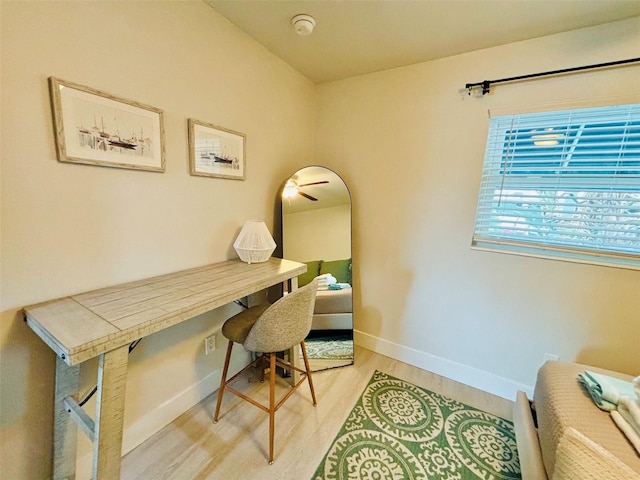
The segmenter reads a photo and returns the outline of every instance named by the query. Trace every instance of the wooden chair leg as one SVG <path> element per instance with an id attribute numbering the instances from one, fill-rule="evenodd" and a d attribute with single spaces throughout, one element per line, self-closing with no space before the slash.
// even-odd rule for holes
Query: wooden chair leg
<path id="1" fill-rule="evenodd" d="M 274 447 L 275 413 L 275 392 L 276 370 L 276 353 L 270 353 L 270 393 L 269 416 L 269 464 L 273 464 L 274 460 Z"/>
<path id="2" fill-rule="evenodd" d="M 219 389 L 217 403 L 214 418 L 213 420 L 215 424 L 218 421 L 220 409 L 225 388 L 226 384 L 226 379 L 230 362 L 231 354 L 233 345 L 233 341 L 229 340 L 225 361 L 222 374 L 220 387 Z"/>
<path id="3" fill-rule="evenodd" d="M 311 394 L 314 407 L 317 403 L 313 383 L 312 378 L 311 371 L 307 354 L 305 343 L 303 340 L 300 345 L 303 356 L 308 383 L 309 383 Z"/>

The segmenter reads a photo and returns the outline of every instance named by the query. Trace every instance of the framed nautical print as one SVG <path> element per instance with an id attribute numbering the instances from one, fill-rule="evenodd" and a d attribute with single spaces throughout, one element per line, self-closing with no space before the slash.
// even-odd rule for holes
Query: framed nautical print
<path id="1" fill-rule="evenodd" d="M 163 115 L 162 110 L 134 101 L 125 99 L 85 86 L 51 77 L 49 81 L 55 133 L 57 156 L 59 161 L 121 168 L 165 172 L 165 157 Z"/>
<path id="2" fill-rule="evenodd" d="M 193 119 L 188 119 L 189 141 L 189 162 L 191 175 L 243 180 L 245 179 L 245 149 L 246 135 L 232 130 Z"/>

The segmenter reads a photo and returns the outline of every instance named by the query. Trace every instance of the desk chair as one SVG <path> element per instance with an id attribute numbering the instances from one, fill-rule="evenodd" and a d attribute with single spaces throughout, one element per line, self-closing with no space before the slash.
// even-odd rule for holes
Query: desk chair
<path id="1" fill-rule="evenodd" d="M 311 283 L 286 295 L 271 305 L 262 305 L 250 308 L 228 319 L 222 327 L 222 334 L 229 340 L 213 423 L 218 421 L 223 394 L 227 390 L 245 400 L 269 414 L 269 463 L 272 464 L 274 459 L 274 443 L 275 413 L 303 382 L 308 379 L 313 405 L 317 404 L 304 340 L 310 331 L 318 281 L 314 279 Z M 259 364 L 267 358 L 269 363 L 270 398 L 268 407 L 254 400 L 231 387 L 230 383 L 246 370 Z M 232 349 L 234 342 L 243 345 L 246 350 L 263 354 L 230 379 L 226 380 Z M 276 365 L 291 371 L 295 370 L 304 374 L 301 378 L 276 405 L 275 398 Z M 300 369 L 278 358 L 275 353 L 291 349 L 300 344 L 306 370 Z"/>

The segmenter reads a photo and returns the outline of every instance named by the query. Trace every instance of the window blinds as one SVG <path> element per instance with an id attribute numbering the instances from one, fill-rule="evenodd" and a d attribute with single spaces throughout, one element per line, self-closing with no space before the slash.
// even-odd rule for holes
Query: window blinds
<path id="1" fill-rule="evenodd" d="M 566 252 L 568 258 L 577 255 L 618 258 L 640 267 L 640 104 L 502 116 L 491 118 L 477 210 L 473 245 L 499 249 L 507 245 L 545 251 Z"/>

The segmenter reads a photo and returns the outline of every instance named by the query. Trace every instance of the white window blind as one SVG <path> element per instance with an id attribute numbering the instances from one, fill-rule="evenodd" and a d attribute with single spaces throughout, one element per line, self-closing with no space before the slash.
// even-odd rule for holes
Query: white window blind
<path id="1" fill-rule="evenodd" d="M 640 268 L 640 104 L 614 106 L 493 117 L 490 123 L 472 246 L 516 253 L 557 257 L 567 259 Z"/>

